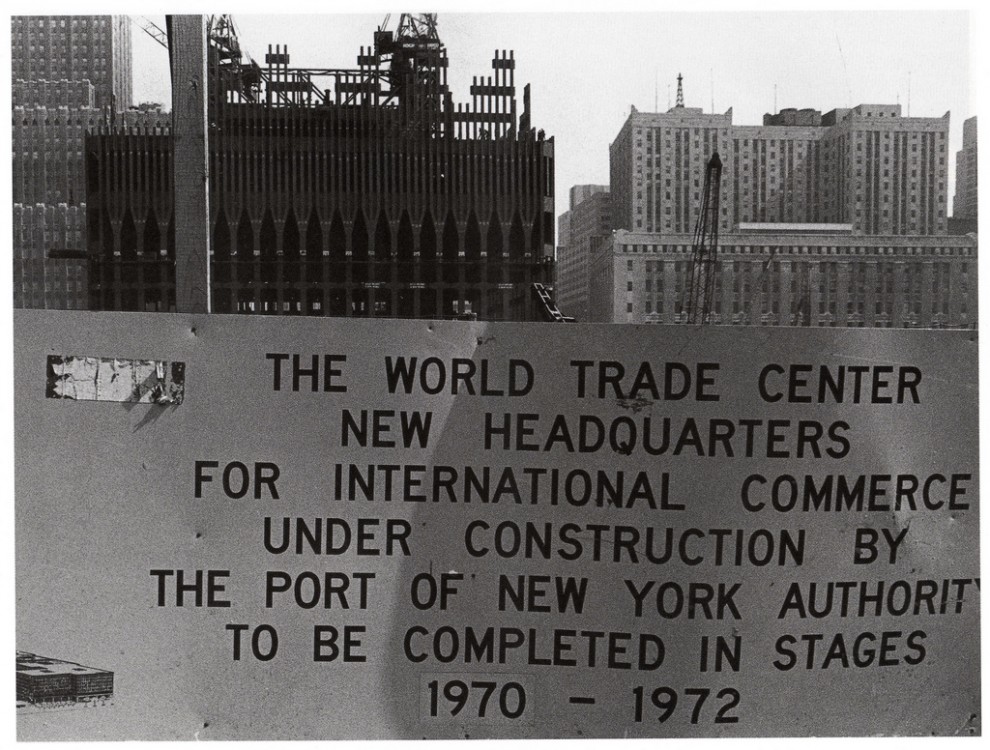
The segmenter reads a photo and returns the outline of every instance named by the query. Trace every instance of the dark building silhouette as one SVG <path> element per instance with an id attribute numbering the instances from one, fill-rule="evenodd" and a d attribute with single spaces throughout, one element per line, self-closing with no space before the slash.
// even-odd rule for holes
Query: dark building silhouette
<path id="1" fill-rule="evenodd" d="M 445 317 L 469 315 L 485 319 L 536 320 L 540 314 L 531 284 L 552 279 L 554 141 L 531 127 L 528 85 L 517 114 L 513 54 L 495 51 L 491 76 L 473 79 L 470 104 L 455 103 L 446 84 L 447 56 L 436 32 L 435 16 L 403 16 L 397 33 L 379 30 L 371 48 L 362 48 L 356 70 L 291 69 L 288 49 L 270 47 L 265 67 L 243 62 L 232 25 L 223 18 L 212 20 L 209 29 L 209 108 L 211 279 L 213 312 L 386 317 Z M 172 212 L 171 137 L 167 134 L 106 128 L 86 140 L 91 310 L 174 310 L 174 222 L 184 220 Z"/>

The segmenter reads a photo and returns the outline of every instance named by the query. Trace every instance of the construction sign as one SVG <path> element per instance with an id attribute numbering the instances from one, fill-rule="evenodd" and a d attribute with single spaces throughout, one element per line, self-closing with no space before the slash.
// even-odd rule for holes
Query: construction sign
<path id="1" fill-rule="evenodd" d="M 974 331 L 869 330 L 571 325 L 17 311 L 15 329 L 18 734 L 22 740 L 670 737 L 975 734 L 980 732 L 977 345 Z"/>

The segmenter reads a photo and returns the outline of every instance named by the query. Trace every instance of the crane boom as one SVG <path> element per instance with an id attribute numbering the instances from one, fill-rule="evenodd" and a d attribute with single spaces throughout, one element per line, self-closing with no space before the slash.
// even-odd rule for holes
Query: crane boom
<path id="1" fill-rule="evenodd" d="M 701 209 L 696 227 L 691 261 L 688 273 L 688 282 L 686 286 L 687 302 L 685 306 L 686 322 L 690 324 L 710 324 L 713 310 L 715 281 L 717 272 L 717 258 L 720 186 L 722 163 L 716 150 L 707 164 Z"/>
<path id="2" fill-rule="evenodd" d="M 157 43 L 167 49 L 168 47 L 168 40 L 167 33 L 156 24 L 148 18 L 144 16 L 136 17 L 131 16 L 131 21 L 136 25 Z"/>

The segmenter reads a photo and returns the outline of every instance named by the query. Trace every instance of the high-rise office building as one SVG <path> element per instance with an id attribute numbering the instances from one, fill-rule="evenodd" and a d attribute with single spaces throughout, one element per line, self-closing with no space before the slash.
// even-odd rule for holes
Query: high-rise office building
<path id="1" fill-rule="evenodd" d="M 131 55 L 129 19 L 125 16 L 17 16 L 12 18 L 12 129 L 13 281 L 15 307 L 70 309 L 86 308 L 88 299 L 85 216 L 85 183 L 83 149 L 85 134 L 113 118 L 118 123 L 160 124 L 161 113 L 127 111 L 131 98 Z"/>
<path id="2" fill-rule="evenodd" d="M 557 306 L 563 314 L 573 317 L 580 323 L 588 320 L 588 299 L 589 261 L 592 253 L 604 247 L 611 237 L 611 199 L 607 185 L 578 185 L 570 189 L 570 210 L 560 217 L 561 227 L 561 243 L 558 247 L 555 268 L 555 294 Z"/>
<path id="3" fill-rule="evenodd" d="M 956 153 L 956 182 L 953 203 L 952 228 L 956 233 L 977 232 L 978 208 L 978 140 L 977 117 L 974 116 L 963 122 L 963 148 Z"/>

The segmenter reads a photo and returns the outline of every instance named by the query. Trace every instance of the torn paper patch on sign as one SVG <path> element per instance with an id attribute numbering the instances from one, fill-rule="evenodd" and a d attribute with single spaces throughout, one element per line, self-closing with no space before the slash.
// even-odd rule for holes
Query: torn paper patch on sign
<path id="1" fill-rule="evenodd" d="M 47 364 L 47 398 L 169 405 L 181 405 L 184 394 L 184 362 L 48 355 Z"/>

